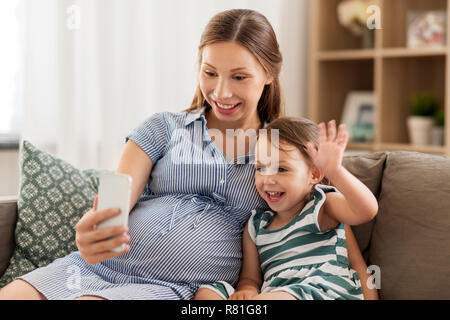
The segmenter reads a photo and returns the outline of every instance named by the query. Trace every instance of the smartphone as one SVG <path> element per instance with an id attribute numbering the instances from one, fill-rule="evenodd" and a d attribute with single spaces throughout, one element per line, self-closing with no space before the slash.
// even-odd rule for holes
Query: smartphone
<path id="1" fill-rule="evenodd" d="M 119 215 L 113 217 L 98 223 L 97 228 L 102 228 L 114 226 L 128 226 L 128 220 L 131 197 L 131 187 L 132 179 L 129 175 L 114 173 L 105 173 L 100 175 L 99 180 L 97 211 L 113 208 L 120 208 L 121 211 Z M 125 250 L 125 244 L 122 245 L 111 250 L 115 252 L 121 252 Z"/>

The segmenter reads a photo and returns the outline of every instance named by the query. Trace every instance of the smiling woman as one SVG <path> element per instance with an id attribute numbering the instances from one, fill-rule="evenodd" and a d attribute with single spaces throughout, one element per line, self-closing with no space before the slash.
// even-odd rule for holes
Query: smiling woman
<path id="1" fill-rule="evenodd" d="M 221 125 L 217 126 L 221 131 L 225 131 L 224 128 L 229 128 L 230 122 L 233 122 L 235 127 L 245 129 L 242 125 L 242 121 L 235 121 L 241 119 L 246 119 L 257 126 L 260 122 L 257 105 L 265 86 L 272 82 L 272 77 L 266 73 L 256 58 L 244 47 L 236 42 L 219 42 L 207 46 L 202 53 L 202 61 L 201 70 L 199 76 L 199 83 L 202 93 L 208 103 L 212 108 L 212 112 L 208 120 Z M 235 67 L 235 66 L 243 65 L 247 67 Z"/>
<path id="2" fill-rule="evenodd" d="M 230 123 L 244 115 L 252 118 L 256 124 L 258 116 L 262 123 L 269 122 L 284 113 L 279 76 L 282 65 L 282 57 L 275 33 L 267 18 L 257 12 L 249 10 L 244 10 L 237 14 L 238 11 L 230 10 L 221 13 L 212 18 L 205 30 L 200 41 L 198 58 L 200 70 L 199 77 L 199 85 L 191 106 L 187 111 L 200 110 L 204 105 L 213 109 L 208 121 L 214 121 L 219 125 L 224 122 Z M 225 26 L 222 21 L 230 21 Z"/>
<path id="3" fill-rule="evenodd" d="M 216 114 L 208 103 L 194 112 L 160 112 L 152 115 L 126 137 L 126 145 L 116 172 L 132 176 L 132 209 L 129 216 L 128 237 L 123 236 L 124 231 L 113 228 L 97 229 L 98 223 L 110 217 L 112 210 L 97 210 L 95 202 L 91 210 L 85 213 L 76 226 L 76 243 L 79 250 L 20 277 L 0 290 L 0 298 L 23 297 L 37 297 L 38 293 L 48 299 L 70 299 L 99 297 L 109 299 L 191 299 L 201 284 L 224 278 L 232 284 L 237 281 L 241 264 L 241 241 L 243 227 L 250 214 L 251 208 L 267 207 L 259 196 L 253 183 L 254 167 L 250 160 L 252 153 L 245 154 L 246 161 L 240 162 L 234 157 L 228 162 L 229 154 L 210 138 L 210 131 L 225 129 L 256 129 L 279 115 L 280 103 L 265 101 L 261 106 L 257 98 L 270 90 L 273 84 L 266 85 L 267 78 L 262 65 L 243 47 L 219 48 L 226 50 L 228 56 L 222 56 L 212 42 L 210 46 L 203 48 L 219 80 L 214 84 L 215 77 L 208 78 L 208 89 L 204 91 L 207 98 L 220 99 L 219 103 L 243 103 L 241 107 L 232 115 Z M 257 16 L 261 22 L 262 15 L 251 10 L 231 10 L 218 15 L 228 17 L 218 22 L 224 26 L 230 25 L 228 38 L 233 39 L 246 30 L 242 25 L 252 16 Z M 198 150 L 194 150 L 189 142 L 183 139 L 176 145 L 188 162 L 180 164 L 175 161 L 171 151 L 173 135 L 181 130 L 200 141 Z M 80 287 L 67 286 L 67 269 L 74 265 L 79 268 L 81 276 Z M 235 80 L 228 72 L 239 67 L 245 67 L 249 76 L 248 80 Z M 202 162 L 205 154 L 211 148 L 221 161 L 206 163 Z M 117 253 L 109 250 L 125 243 L 125 251 Z M 259 42 L 262 30 L 251 35 L 254 42 Z M 256 92 L 242 93 L 240 85 L 250 85 L 246 88 Z M 265 30 L 271 30 L 269 22 L 264 18 Z M 228 61 L 218 63 L 218 56 Z M 273 42 L 278 42 L 272 30 Z M 260 118 L 260 108 L 265 110 Z M 277 96 L 282 96 L 276 87 Z"/>

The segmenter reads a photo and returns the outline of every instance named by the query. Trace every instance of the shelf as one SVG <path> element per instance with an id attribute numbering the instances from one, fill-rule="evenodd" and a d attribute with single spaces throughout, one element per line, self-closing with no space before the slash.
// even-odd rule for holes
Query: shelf
<path id="1" fill-rule="evenodd" d="M 425 91 L 433 91 L 441 105 L 445 106 L 446 78 L 446 56 L 414 56 L 410 57 L 395 57 L 384 59 L 381 72 L 381 88 L 382 94 L 380 107 L 379 129 L 378 142 L 389 144 L 391 143 L 403 145 L 410 143 L 407 125 L 407 119 L 411 114 L 409 103 L 409 99 L 415 94 Z"/>
<path id="2" fill-rule="evenodd" d="M 377 151 L 412 151 L 425 153 L 440 154 L 445 154 L 445 147 L 441 146 L 436 146 L 428 145 L 420 146 L 408 144 L 384 143 L 383 144 L 379 144 L 374 146 L 374 150 Z"/>
<path id="3" fill-rule="evenodd" d="M 368 143 L 354 142 L 350 141 L 347 146 L 347 150 L 368 150 L 373 151 L 374 149 L 375 144 L 373 143 Z"/>
<path id="4" fill-rule="evenodd" d="M 356 37 L 348 30 L 341 26 L 337 18 L 337 7 L 342 0 L 310 0 L 309 68 L 308 117 L 317 123 L 333 119 L 340 120 L 345 109 L 348 94 L 354 91 L 372 91 L 376 99 L 374 125 L 374 143 L 349 142 L 347 150 L 354 152 L 371 152 L 400 150 L 450 155 L 450 0 L 380 0 L 382 23 L 382 29 L 374 31 L 374 48 L 365 49 L 360 37 Z M 444 127 L 445 146 L 421 146 L 411 145 L 406 119 L 411 115 L 410 100 L 412 96 L 425 91 L 433 91 L 444 110 L 446 121 Z M 431 10 L 446 10 L 448 19 L 447 30 L 447 45 L 433 48 L 407 48 L 407 24 L 409 12 L 418 12 Z"/>
<path id="5" fill-rule="evenodd" d="M 317 58 L 322 61 L 343 60 L 348 60 L 367 59 L 371 59 L 375 57 L 375 49 L 355 49 L 353 50 L 340 50 L 322 51 L 318 53 Z"/>
<path id="6" fill-rule="evenodd" d="M 322 51 L 337 50 L 349 50 L 361 48 L 363 42 L 363 38 L 359 36 L 356 36 L 340 24 L 337 14 L 337 8 L 339 3 L 344 0 L 310 0 L 311 8 L 316 11 L 318 17 L 315 17 L 318 31 L 317 36 L 313 41 L 317 41 L 318 50 Z"/>
<path id="7" fill-rule="evenodd" d="M 383 151 L 412 151 L 425 153 L 440 154 L 445 154 L 445 146 L 436 146 L 428 145 L 420 146 L 408 144 L 396 143 L 378 143 L 380 144 L 372 143 L 367 143 L 349 142 L 347 148 L 350 151 L 354 150 L 363 151 L 370 151 L 374 152 Z"/>
<path id="8" fill-rule="evenodd" d="M 382 56 L 387 58 L 394 57 L 411 57 L 432 56 L 445 56 L 448 50 L 447 47 L 431 48 L 409 48 L 399 47 L 397 48 L 385 48 L 380 50 Z"/>
<path id="9" fill-rule="evenodd" d="M 317 55 L 317 59 L 321 61 L 348 60 L 368 59 L 372 59 L 379 56 L 386 58 L 416 57 L 437 56 L 445 56 L 448 50 L 447 47 L 431 48 L 409 48 L 399 47 L 397 48 L 371 49 L 336 50 L 320 51 Z"/>
<path id="10" fill-rule="evenodd" d="M 420 12 L 436 10 L 447 10 L 447 0 L 385 0 L 383 3 L 382 19 L 383 27 L 383 48 L 396 47 L 406 47 L 407 43 L 407 38 L 408 12 Z"/>
<path id="11" fill-rule="evenodd" d="M 344 106 L 348 93 L 352 91 L 374 91 L 373 77 L 374 63 L 373 59 L 362 59 L 360 60 L 342 60 L 344 61 L 332 60 L 320 61 L 318 64 L 318 75 L 321 80 L 319 84 L 320 88 L 316 102 L 319 107 L 314 111 L 317 111 L 316 115 L 311 117 L 316 122 L 324 121 L 328 121 L 332 119 L 340 120 L 342 116 Z"/>

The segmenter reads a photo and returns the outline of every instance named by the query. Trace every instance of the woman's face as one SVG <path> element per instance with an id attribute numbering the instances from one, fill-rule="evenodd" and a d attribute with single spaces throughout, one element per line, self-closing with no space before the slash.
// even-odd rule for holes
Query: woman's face
<path id="1" fill-rule="evenodd" d="M 262 66 L 254 56 L 243 46 L 235 42 L 221 42 L 209 45 L 203 48 L 202 57 L 202 62 L 200 67 L 199 82 L 202 93 L 206 100 L 212 108 L 212 115 L 221 122 L 228 123 L 233 127 L 232 123 L 242 125 L 251 121 L 258 121 L 257 107 L 265 85 L 271 83 L 271 78 L 268 77 Z"/>

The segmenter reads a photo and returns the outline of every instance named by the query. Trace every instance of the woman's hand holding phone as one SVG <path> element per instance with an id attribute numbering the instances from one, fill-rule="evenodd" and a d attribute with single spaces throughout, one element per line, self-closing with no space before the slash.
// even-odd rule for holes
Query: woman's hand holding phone
<path id="1" fill-rule="evenodd" d="M 97 211 L 98 194 L 94 199 L 93 208 L 86 213 L 75 226 L 76 234 L 76 244 L 83 259 L 89 264 L 93 265 L 123 254 L 129 251 L 130 247 L 126 244 L 124 251 L 119 252 L 111 251 L 114 249 L 129 242 L 128 230 L 128 226 L 114 226 L 97 229 L 96 226 L 103 221 L 119 215 L 121 210 L 118 208 L 113 208 Z"/>

